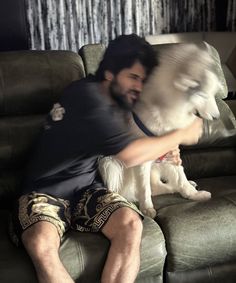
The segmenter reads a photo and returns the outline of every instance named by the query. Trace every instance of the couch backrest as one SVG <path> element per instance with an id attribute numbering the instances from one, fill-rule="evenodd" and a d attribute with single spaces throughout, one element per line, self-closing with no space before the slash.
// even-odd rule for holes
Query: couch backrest
<path id="1" fill-rule="evenodd" d="M 65 86 L 74 80 L 79 79 L 84 76 L 84 69 L 82 59 L 75 53 L 68 51 L 21 51 L 17 52 L 0 52 L 0 115 L 24 115 L 45 113 L 49 110 L 53 102 L 58 99 Z"/>
<path id="2" fill-rule="evenodd" d="M 0 55 L 0 196 L 6 193 L 10 190 L 14 191 L 16 183 L 20 181 L 17 177 L 17 171 L 21 177 L 21 171 L 24 167 L 33 141 L 40 131 L 42 125 L 46 115 L 62 93 L 64 88 L 73 81 L 81 78 L 85 76 L 84 66 L 81 57 L 76 53 L 69 51 L 15 51 L 13 52 L 1 52 Z"/>
<path id="3" fill-rule="evenodd" d="M 96 44 L 88 44 L 83 46 L 79 51 L 79 53 L 83 60 L 85 68 L 86 75 L 95 73 L 102 58 L 106 47 L 104 46 L 106 45 L 98 43 Z"/>

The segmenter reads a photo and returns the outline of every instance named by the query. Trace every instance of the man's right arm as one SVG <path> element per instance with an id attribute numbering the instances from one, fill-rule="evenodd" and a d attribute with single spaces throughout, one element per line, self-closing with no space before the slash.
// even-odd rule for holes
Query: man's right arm
<path id="1" fill-rule="evenodd" d="M 127 167 L 131 167 L 134 166 L 139 165 L 147 161 L 155 160 L 170 151 L 174 148 L 181 144 L 185 145 L 189 145 L 197 143 L 202 133 L 202 119 L 196 117 L 193 123 L 189 126 L 185 128 L 176 130 L 169 133 L 165 135 L 158 137 L 146 137 L 138 139 L 134 141 L 129 144 L 115 156 Z"/>

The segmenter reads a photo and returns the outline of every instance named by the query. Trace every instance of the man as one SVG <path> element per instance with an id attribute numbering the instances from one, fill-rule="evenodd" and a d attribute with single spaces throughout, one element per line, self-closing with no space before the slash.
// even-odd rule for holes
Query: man
<path id="1" fill-rule="evenodd" d="M 101 283 L 133 283 L 139 270 L 140 258 L 140 246 L 142 231 L 142 218 L 137 208 L 120 196 L 105 189 L 97 169 L 97 158 L 101 155 L 114 155 L 128 167 L 137 165 L 149 160 L 154 160 L 182 144 L 195 144 L 202 133 L 202 122 L 198 117 L 189 128 L 178 130 L 161 137 L 148 137 L 137 139 L 128 132 L 125 121 L 125 112 L 130 110 L 141 93 L 144 81 L 156 64 L 155 54 L 150 45 L 143 39 L 135 35 L 123 35 L 111 42 L 106 51 L 95 76 L 90 78 L 72 83 L 66 90 L 59 103 L 55 104 L 49 116 L 43 132 L 33 154 L 22 195 L 19 200 L 17 229 L 23 243 L 34 264 L 39 282 L 44 283 L 68 283 L 73 281 L 61 262 L 58 253 L 61 238 L 68 229 L 73 229 L 79 231 L 101 232 L 110 240 L 111 244 L 101 279 Z"/>

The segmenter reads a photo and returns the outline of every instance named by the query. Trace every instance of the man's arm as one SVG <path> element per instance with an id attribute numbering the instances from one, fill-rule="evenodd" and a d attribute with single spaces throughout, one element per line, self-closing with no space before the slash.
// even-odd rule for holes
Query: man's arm
<path id="1" fill-rule="evenodd" d="M 143 163 L 147 161 L 155 160 L 161 156 L 172 150 L 172 149 L 176 147 L 180 144 L 188 145 L 197 143 L 197 142 L 200 137 L 202 133 L 202 121 L 200 118 L 196 118 L 193 123 L 189 126 L 183 129 L 176 130 L 160 137 L 147 137 L 141 138 L 132 142 L 117 154 L 116 158 L 123 162 L 126 167 L 130 167 L 138 165 Z"/>

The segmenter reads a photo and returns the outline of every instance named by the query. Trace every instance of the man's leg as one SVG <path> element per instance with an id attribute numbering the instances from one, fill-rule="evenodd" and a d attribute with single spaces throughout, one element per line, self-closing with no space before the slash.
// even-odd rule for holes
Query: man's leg
<path id="1" fill-rule="evenodd" d="M 140 262 L 140 249 L 142 230 L 142 221 L 139 215 L 129 207 L 123 207 L 116 210 L 110 217 L 107 222 L 102 229 L 102 233 L 111 241 L 111 245 L 103 272 L 101 282 L 104 283 L 133 283 L 135 280 L 139 270 Z"/>
<path id="2" fill-rule="evenodd" d="M 40 283 L 70 283 L 74 282 L 65 269 L 59 257 L 59 253 L 60 239 L 57 229 L 54 225 L 49 222 L 41 221 L 33 225 L 23 232 L 22 237 L 22 241 L 26 249 L 32 260 L 36 270 L 38 279 Z"/>

